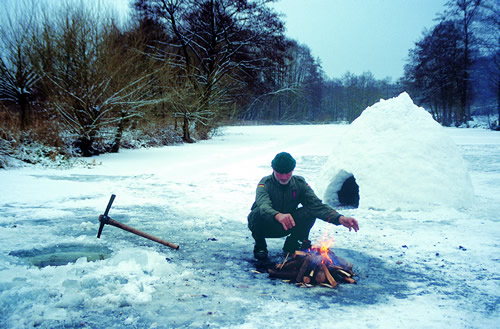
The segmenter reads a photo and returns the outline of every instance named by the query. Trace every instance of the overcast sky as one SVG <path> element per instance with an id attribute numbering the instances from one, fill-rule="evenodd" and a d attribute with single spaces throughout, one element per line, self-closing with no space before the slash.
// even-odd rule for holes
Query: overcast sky
<path id="1" fill-rule="evenodd" d="M 274 6 L 276 10 L 286 15 L 284 19 L 287 27 L 287 35 L 310 48 L 314 57 L 319 57 L 326 75 L 331 78 L 340 78 L 347 70 L 358 75 L 366 71 L 371 71 L 378 80 L 390 76 L 394 81 L 402 76 L 408 52 L 422 36 L 423 28 L 431 28 L 436 24 L 434 20 L 438 13 L 443 13 L 446 0 L 281 0 Z"/>
<path id="2" fill-rule="evenodd" d="M 431 28 L 436 24 L 435 19 L 438 13 L 443 13 L 447 0 L 280 0 L 273 6 L 277 11 L 283 13 L 287 29 L 287 35 L 310 48 L 314 57 L 319 57 L 324 71 L 329 78 L 340 78 L 346 71 L 359 75 L 366 71 L 371 71 L 378 80 L 390 77 L 395 81 L 403 75 L 403 68 L 406 61 L 409 49 L 414 47 L 415 42 L 420 39 L 425 28 Z M 106 0 L 124 7 L 128 6 L 130 0 Z"/>
<path id="3" fill-rule="evenodd" d="M 347 70 L 358 75 L 366 71 L 371 71 L 377 79 L 392 77 L 393 81 L 401 77 L 409 49 L 414 47 L 415 42 L 421 38 L 424 28 L 431 28 L 436 24 L 434 20 L 438 13 L 444 12 L 446 0 L 281 0 L 273 6 L 280 12 L 284 13 L 288 36 L 308 46 L 311 50 L 314 57 L 319 57 L 325 72 L 330 78 L 340 78 Z"/>
<path id="4" fill-rule="evenodd" d="M 274 6 L 277 11 L 283 13 L 287 29 L 287 35 L 310 48 L 314 57 L 320 58 L 323 69 L 327 76 L 331 78 L 340 78 L 346 71 L 359 75 L 366 71 L 371 71 L 377 79 L 383 79 L 390 76 L 394 81 L 402 76 L 409 49 L 414 47 L 415 42 L 421 38 L 424 28 L 430 29 L 437 23 L 433 20 L 444 11 L 447 0 L 279 0 Z M 114 4 L 119 10 L 128 10 L 132 0 L 85 0 L 90 3 L 101 1 Z M 6 3 L 19 0 L 0 0 Z"/>

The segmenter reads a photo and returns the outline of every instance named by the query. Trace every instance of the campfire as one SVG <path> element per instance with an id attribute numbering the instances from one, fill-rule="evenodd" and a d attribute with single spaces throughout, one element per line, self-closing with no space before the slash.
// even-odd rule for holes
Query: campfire
<path id="1" fill-rule="evenodd" d="M 271 278 L 279 278 L 286 282 L 293 282 L 301 286 L 310 287 L 318 285 L 334 288 L 339 283 L 348 283 L 353 284 L 357 282 L 352 278 L 355 274 L 352 270 L 352 264 L 337 256 L 330 249 L 331 241 L 327 242 L 323 242 L 320 246 L 314 246 L 305 251 L 295 251 L 291 258 L 287 255 L 283 263 L 278 264 L 273 268 L 267 270 Z"/>

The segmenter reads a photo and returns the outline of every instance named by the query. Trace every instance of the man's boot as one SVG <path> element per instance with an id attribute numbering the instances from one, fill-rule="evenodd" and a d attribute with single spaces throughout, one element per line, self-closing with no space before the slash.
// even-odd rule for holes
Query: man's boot
<path id="1" fill-rule="evenodd" d="M 255 242 L 254 249 L 253 251 L 255 259 L 260 260 L 266 260 L 268 259 L 268 255 L 267 244 L 265 238 L 255 238 L 254 236 Z"/>

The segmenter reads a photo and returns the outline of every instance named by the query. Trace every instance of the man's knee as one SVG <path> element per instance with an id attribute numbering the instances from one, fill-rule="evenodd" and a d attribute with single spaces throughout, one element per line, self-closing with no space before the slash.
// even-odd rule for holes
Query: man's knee
<path id="1" fill-rule="evenodd" d="M 259 211 L 251 211 L 248 216 L 247 218 L 248 220 L 248 228 L 253 232 L 257 230 L 258 230 L 261 225 L 260 224 L 262 221 L 261 217 L 258 212 Z"/>
<path id="2" fill-rule="evenodd" d="M 296 226 L 294 227 L 292 235 L 300 240 L 308 239 L 309 233 L 315 223 L 316 217 L 306 208 L 302 207 L 294 211 L 292 215 L 294 217 Z"/>
<path id="3" fill-rule="evenodd" d="M 279 223 L 272 218 L 272 216 L 267 216 L 263 215 L 256 211 L 252 211 L 248 216 L 248 227 L 254 236 L 262 237 L 267 238 L 273 238 L 286 236 L 288 234 Z"/>
<path id="4" fill-rule="evenodd" d="M 314 225 L 316 218 L 306 207 L 301 207 L 292 212 L 292 215 L 295 220 L 296 223 L 302 224 L 306 226 L 310 226 Z"/>

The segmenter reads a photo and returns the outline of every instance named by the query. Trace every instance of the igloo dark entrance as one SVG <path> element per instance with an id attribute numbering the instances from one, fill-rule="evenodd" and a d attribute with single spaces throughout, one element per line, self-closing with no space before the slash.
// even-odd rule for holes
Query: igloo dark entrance
<path id="1" fill-rule="evenodd" d="M 358 208 L 359 204 L 359 187 L 353 175 L 351 175 L 344 181 L 339 191 L 337 192 L 338 196 L 339 203 L 344 206 L 350 206 Z"/>

